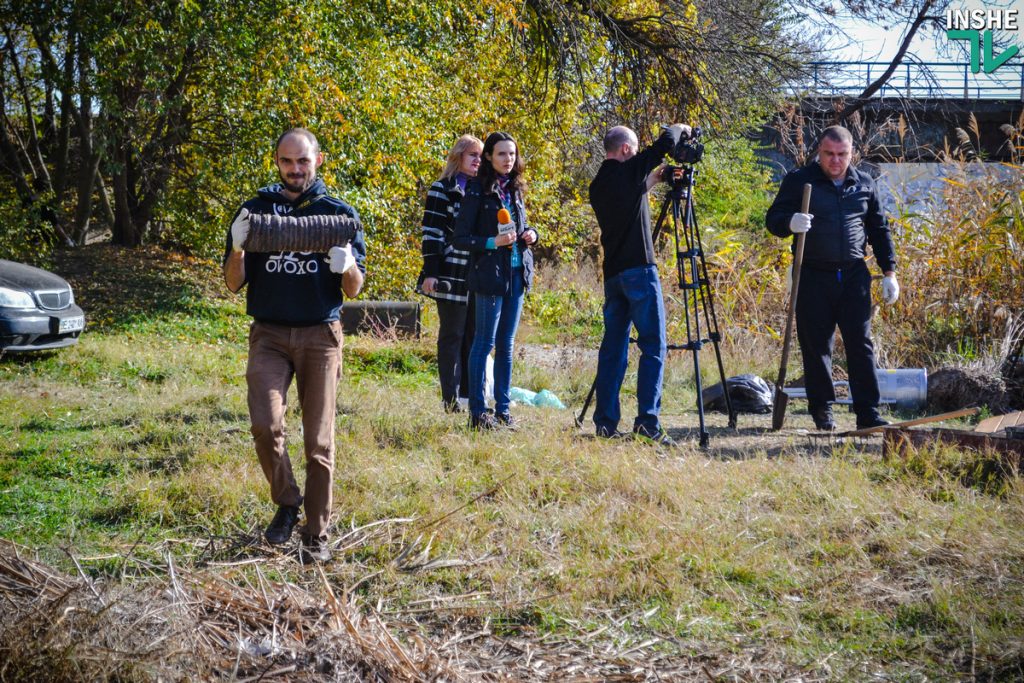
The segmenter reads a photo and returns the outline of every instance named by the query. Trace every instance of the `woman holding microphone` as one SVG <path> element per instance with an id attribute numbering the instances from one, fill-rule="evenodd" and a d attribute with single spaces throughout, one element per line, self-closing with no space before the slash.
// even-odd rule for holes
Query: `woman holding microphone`
<path id="1" fill-rule="evenodd" d="M 472 429 L 487 429 L 516 426 L 509 411 L 513 345 L 525 293 L 529 290 L 533 274 L 533 255 L 530 247 L 539 239 L 536 230 L 527 226 L 523 198 L 525 187 L 523 176 L 524 165 L 514 138 L 507 133 L 496 132 L 489 135 L 484 143 L 482 167 L 476 179 L 469 182 L 455 224 L 455 246 L 471 253 L 467 284 L 475 299 L 475 332 L 469 358 L 469 401 Z M 484 396 L 486 358 L 495 349 L 494 376 L 494 411 L 488 410 Z"/>
<path id="2" fill-rule="evenodd" d="M 473 135 L 463 135 L 455 143 L 447 155 L 446 165 L 439 179 L 429 187 L 422 223 L 422 251 L 423 263 L 416 290 L 435 300 L 438 308 L 439 326 L 437 342 L 437 360 L 443 407 L 446 412 L 461 412 L 459 398 L 469 398 L 468 359 L 474 329 L 473 314 L 465 279 L 470 253 L 453 246 L 454 227 L 467 184 L 479 172 L 483 143 Z"/>

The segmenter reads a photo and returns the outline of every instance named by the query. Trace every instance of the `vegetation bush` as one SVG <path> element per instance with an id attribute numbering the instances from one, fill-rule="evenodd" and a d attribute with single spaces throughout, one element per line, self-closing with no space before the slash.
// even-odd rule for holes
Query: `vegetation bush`
<path id="1" fill-rule="evenodd" d="M 0 180 L 0 227 L 0 258 L 8 260 L 30 262 L 44 267 L 53 251 L 54 239 L 52 232 L 43 227 L 43 219 L 37 206 L 26 207 L 16 196 L 5 187 L 6 183 Z"/>
<path id="2" fill-rule="evenodd" d="M 904 207 L 892 221 L 899 259 L 900 277 L 904 284 L 898 304 L 882 310 L 880 329 L 893 362 L 908 366 L 927 366 L 955 357 L 972 360 L 1000 352 L 1000 346 L 1014 322 L 1024 316 L 1024 184 L 1024 167 L 1004 163 L 994 170 L 979 162 L 952 162 L 945 165 L 941 191 L 910 212 Z"/>

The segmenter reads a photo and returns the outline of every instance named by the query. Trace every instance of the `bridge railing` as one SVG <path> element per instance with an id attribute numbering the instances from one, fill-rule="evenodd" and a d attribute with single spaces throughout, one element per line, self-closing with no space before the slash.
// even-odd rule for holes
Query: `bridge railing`
<path id="1" fill-rule="evenodd" d="M 934 62 L 918 62 L 901 64 L 881 89 L 875 93 L 874 97 L 893 97 L 913 99 L 1024 100 L 1024 61 L 1009 60 L 991 73 L 971 73 L 970 63 Z M 808 78 L 791 86 L 790 93 L 802 96 L 857 96 L 888 69 L 889 64 L 882 62 L 814 62 L 807 65 L 810 71 Z"/>

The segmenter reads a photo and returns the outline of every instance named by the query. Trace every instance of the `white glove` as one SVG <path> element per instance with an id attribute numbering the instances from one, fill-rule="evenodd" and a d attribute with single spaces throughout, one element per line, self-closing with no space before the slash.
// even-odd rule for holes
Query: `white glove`
<path id="1" fill-rule="evenodd" d="M 882 287 L 882 300 L 887 305 L 892 305 L 898 300 L 900 292 L 900 287 L 895 275 L 888 275 L 883 277 L 881 285 Z"/>
<path id="2" fill-rule="evenodd" d="M 243 245 L 248 236 L 250 229 L 250 213 L 248 209 L 242 208 L 232 224 L 231 229 L 232 247 L 233 251 L 238 252 L 243 251 Z"/>
<path id="3" fill-rule="evenodd" d="M 332 246 L 328 253 L 328 261 L 330 270 L 335 273 L 342 274 L 351 268 L 356 263 L 351 244 L 343 246 Z"/>
<path id="4" fill-rule="evenodd" d="M 790 221 L 789 226 L 790 231 L 795 234 L 805 233 L 811 229 L 811 221 L 814 215 L 805 213 L 794 213 Z"/>

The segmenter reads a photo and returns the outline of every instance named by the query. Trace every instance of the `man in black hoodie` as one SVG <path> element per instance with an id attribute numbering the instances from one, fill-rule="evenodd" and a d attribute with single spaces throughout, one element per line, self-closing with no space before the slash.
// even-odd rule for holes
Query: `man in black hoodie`
<path id="1" fill-rule="evenodd" d="M 233 293 L 247 285 L 247 313 L 255 319 L 250 329 L 247 371 L 248 405 L 256 451 L 278 510 L 264 534 L 269 544 L 286 544 L 298 520 L 300 506 L 304 506 L 306 517 L 300 556 L 304 562 L 330 560 L 327 531 L 331 513 L 336 393 L 341 372 L 342 336 L 340 313 L 344 297 L 355 297 L 362 287 L 365 270 L 365 245 L 361 230 L 348 245 L 333 247 L 328 253 L 296 252 L 244 252 L 252 213 L 288 216 L 337 215 L 359 218 L 354 208 L 329 194 L 316 172 L 323 160 L 316 137 L 306 129 L 296 128 L 285 132 L 278 140 L 274 156 L 281 182 L 258 190 L 257 196 L 245 202 L 237 213 L 227 235 L 224 268 L 226 284 Z M 307 476 L 304 496 L 295 483 L 286 447 L 284 418 L 287 392 L 294 376 L 302 415 Z"/>
<path id="2" fill-rule="evenodd" d="M 894 248 L 876 185 L 870 175 L 851 165 L 852 136 L 845 127 L 831 126 L 822 133 L 817 162 L 790 172 L 784 177 L 777 196 L 765 216 L 768 229 L 779 237 L 807 233 L 796 304 L 797 334 L 803 360 L 809 411 L 818 429 L 829 431 L 836 429 L 830 405 L 835 399 L 831 365 L 836 326 L 841 331 L 846 351 L 850 388 L 858 429 L 888 424 L 878 413 L 880 398 L 871 333 L 871 276 L 865 261 L 869 244 L 883 275 L 881 290 L 883 303 L 893 304 L 899 295 Z M 804 184 L 812 184 L 809 213 L 801 213 L 801 197 Z"/>
<path id="3" fill-rule="evenodd" d="M 604 335 L 599 352 L 594 420 L 597 436 L 616 437 L 621 413 L 619 396 L 627 365 L 630 327 L 635 327 L 640 355 L 637 377 L 637 415 L 633 424 L 633 432 L 667 446 L 674 443 L 662 428 L 659 418 L 664 364 L 667 351 L 664 307 L 652 239 L 648 191 L 661 180 L 664 158 L 690 130 L 688 126 L 677 124 L 666 128 L 650 147 L 640 150 L 636 133 L 623 125 L 610 128 L 603 139 L 606 157 L 589 188 L 589 199 L 598 221 L 601 233 L 605 301 L 603 309 Z"/>

